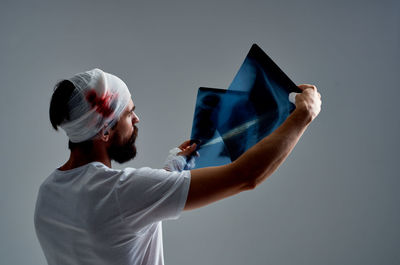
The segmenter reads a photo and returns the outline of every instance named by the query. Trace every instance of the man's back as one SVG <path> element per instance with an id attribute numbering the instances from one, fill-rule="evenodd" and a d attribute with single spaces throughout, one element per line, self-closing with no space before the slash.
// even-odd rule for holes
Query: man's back
<path id="1" fill-rule="evenodd" d="M 163 264 L 162 231 L 160 220 L 177 218 L 185 205 L 190 181 L 190 171 L 176 172 L 168 172 L 164 170 L 156 170 L 148 168 L 116 170 L 109 168 L 100 162 L 93 162 L 67 171 L 56 170 L 45 180 L 40 189 L 35 214 L 35 224 L 38 237 L 44 251 L 48 264 L 144 264 Z"/>

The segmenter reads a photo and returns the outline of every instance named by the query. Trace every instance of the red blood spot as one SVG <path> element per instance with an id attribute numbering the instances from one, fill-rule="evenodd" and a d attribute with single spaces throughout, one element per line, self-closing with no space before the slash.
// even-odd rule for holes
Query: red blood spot
<path id="1" fill-rule="evenodd" d="M 86 100 L 90 103 L 92 108 L 96 107 L 96 111 L 102 115 L 104 117 L 109 117 L 112 113 L 113 112 L 110 107 L 111 100 L 113 96 L 109 93 L 106 93 L 101 97 L 98 96 L 95 90 L 91 90 L 87 92 L 86 96 Z"/>

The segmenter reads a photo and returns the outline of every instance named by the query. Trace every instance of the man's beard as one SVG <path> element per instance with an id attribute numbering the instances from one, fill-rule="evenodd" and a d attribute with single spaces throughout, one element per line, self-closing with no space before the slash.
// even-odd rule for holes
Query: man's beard
<path id="1" fill-rule="evenodd" d="M 134 125 L 134 130 L 131 137 L 124 143 L 120 144 L 121 140 L 121 135 L 117 131 L 115 134 L 112 141 L 110 146 L 107 151 L 109 156 L 112 160 L 114 160 L 119 163 L 123 163 L 128 161 L 132 159 L 136 156 L 137 151 L 136 149 L 135 142 L 138 132 L 138 128 Z"/>

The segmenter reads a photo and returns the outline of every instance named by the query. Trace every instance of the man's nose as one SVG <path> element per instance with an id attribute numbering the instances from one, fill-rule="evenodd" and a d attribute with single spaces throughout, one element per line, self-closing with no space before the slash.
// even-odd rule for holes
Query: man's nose
<path id="1" fill-rule="evenodd" d="M 133 114 L 132 119 L 133 124 L 138 123 L 140 121 L 138 115 L 137 116 L 134 112 Z"/>

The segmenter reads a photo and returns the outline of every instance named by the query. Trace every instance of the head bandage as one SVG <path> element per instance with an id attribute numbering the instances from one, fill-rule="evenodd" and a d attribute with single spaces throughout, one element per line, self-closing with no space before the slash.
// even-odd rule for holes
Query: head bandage
<path id="1" fill-rule="evenodd" d="M 59 126 L 65 131 L 71 142 L 76 143 L 82 142 L 90 139 L 97 135 L 103 129 L 108 130 L 116 123 L 131 99 L 131 95 L 125 83 L 120 78 L 96 68 L 87 72 L 79 73 L 68 79 L 74 84 L 75 88 L 68 103 L 69 116 L 69 120 L 66 120 Z"/>

